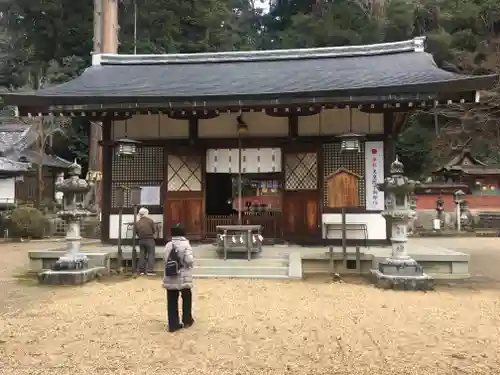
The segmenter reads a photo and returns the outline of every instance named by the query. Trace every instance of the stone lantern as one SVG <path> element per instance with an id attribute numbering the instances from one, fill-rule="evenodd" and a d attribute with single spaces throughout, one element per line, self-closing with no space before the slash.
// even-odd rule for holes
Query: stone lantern
<path id="1" fill-rule="evenodd" d="M 411 290 L 428 290 L 433 288 L 432 278 L 423 273 L 422 267 L 413 259 L 408 255 L 407 248 L 407 229 L 409 223 L 415 215 L 414 206 L 414 190 L 418 182 L 408 179 L 404 174 L 404 166 L 397 158 L 390 166 L 390 176 L 386 178 L 383 183 L 378 184 L 377 188 L 385 193 L 385 209 L 381 214 L 387 219 L 391 219 L 391 238 L 392 252 L 390 257 L 384 260 L 379 262 L 379 268 L 371 271 L 378 287 Z"/>
<path id="2" fill-rule="evenodd" d="M 81 238 L 80 233 L 80 225 L 81 219 L 94 214 L 83 207 L 84 197 L 92 188 L 92 183 L 80 178 L 82 168 L 76 161 L 68 167 L 68 173 L 69 177 L 65 179 L 59 178 L 56 182 L 55 187 L 56 191 L 63 193 L 63 209 L 58 212 L 58 216 L 65 220 L 67 224 L 66 235 L 66 252 L 58 260 L 49 271 L 42 272 L 39 276 L 40 282 L 51 284 L 81 284 L 94 278 L 97 274 L 98 268 L 93 268 L 89 269 L 87 255 L 81 252 L 80 247 Z"/>
<path id="3" fill-rule="evenodd" d="M 93 214 L 81 205 L 83 196 L 91 190 L 92 186 L 89 182 L 80 178 L 82 168 L 76 161 L 68 167 L 68 178 L 56 182 L 55 187 L 56 190 L 63 193 L 63 210 L 58 212 L 58 216 L 65 220 L 67 224 L 66 236 L 67 246 L 67 253 L 58 260 L 53 268 L 54 270 L 73 269 L 82 269 L 87 268 L 88 262 L 87 256 L 80 252 L 80 222 L 82 218 L 92 215 Z"/>

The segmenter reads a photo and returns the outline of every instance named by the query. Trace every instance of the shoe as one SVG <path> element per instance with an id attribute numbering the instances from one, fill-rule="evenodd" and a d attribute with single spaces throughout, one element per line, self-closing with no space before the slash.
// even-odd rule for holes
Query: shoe
<path id="1" fill-rule="evenodd" d="M 180 326 L 174 327 L 170 327 L 168 328 L 168 332 L 173 333 L 178 331 L 184 328 L 184 325 L 182 324 L 178 325 Z"/>
<path id="2" fill-rule="evenodd" d="M 140 272 L 140 276 L 144 276 L 146 274 L 144 272 Z"/>
<path id="3" fill-rule="evenodd" d="M 195 322 L 194 319 L 189 323 L 188 324 L 186 323 L 183 324 L 183 328 L 187 328 L 191 327 L 194 323 Z"/>
<path id="4" fill-rule="evenodd" d="M 156 273 L 154 272 L 147 272 L 147 274 L 145 275 L 150 276 L 156 276 Z"/>

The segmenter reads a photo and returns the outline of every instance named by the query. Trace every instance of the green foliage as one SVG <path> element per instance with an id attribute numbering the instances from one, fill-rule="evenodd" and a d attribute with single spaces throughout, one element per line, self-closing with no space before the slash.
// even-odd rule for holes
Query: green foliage
<path id="1" fill-rule="evenodd" d="M 46 217 L 37 209 L 30 207 L 18 207 L 11 212 L 9 233 L 12 238 L 29 238 L 40 239 L 50 232 L 50 224 Z"/>
<path id="2" fill-rule="evenodd" d="M 412 177 L 416 178 L 420 178 L 426 174 L 432 166 L 433 157 L 432 156 L 432 144 L 436 134 L 419 123 L 419 119 L 422 120 L 421 116 L 414 115 L 410 117 L 408 127 L 398 136 L 396 144 L 396 152 L 405 166 L 405 172 Z"/>

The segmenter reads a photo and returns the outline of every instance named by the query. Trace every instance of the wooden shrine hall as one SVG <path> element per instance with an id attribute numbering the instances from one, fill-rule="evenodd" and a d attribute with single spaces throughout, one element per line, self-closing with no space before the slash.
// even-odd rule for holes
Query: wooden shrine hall
<path id="1" fill-rule="evenodd" d="M 479 101 L 478 91 L 493 86 L 497 76 L 462 76 L 438 68 L 431 55 L 424 50 L 425 39 L 421 37 L 411 40 L 384 44 L 308 49 L 157 55 L 128 55 L 102 54 L 94 55 L 92 65 L 80 76 L 64 84 L 30 93 L 14 93 L 3 95 L 6 103 L 18 106 L 22 116 L 48 115 L 84 116 L 93 121 L 102 121 L 103 173 L 102 242 L 114 242 L 119 236 L 116 190 L 121 186 L 141 186 L 141 205 L 148 208 L 152 218 L 162 227 L 158 242 L 163 243 L 168 237 L 168 228 L 172 222 L 183 222 L 190 240 L 214 239 L 217 226 L 238 223 L 261 225 L 264 238 L 300 243 L 340 242 L 341 209 L 345 208 L 348 244 L 362 241 L 367 244 L 385 243 L 389 235 L 388 224 L 380 213 L 384 208 L 384 198 L 375 185 L 382 182 L 394 157 L 394 138 L 402 128 L 407 111 L 452 103 L 472 104 Z M 133 221 L 130 197 L 126 195 L 123 222 Z M 132 155 L 115 152 L 117 148 L 123 151 L 129 146 Z"/>

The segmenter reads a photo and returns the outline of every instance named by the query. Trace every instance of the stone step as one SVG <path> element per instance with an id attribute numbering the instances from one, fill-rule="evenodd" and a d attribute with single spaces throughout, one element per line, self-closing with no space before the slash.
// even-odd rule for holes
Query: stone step
<path id="1" fill-rule="evenodd" d="M 198 266 L 193 269 L 193 275 L 196 276 L 201 275 L 224 276 L 228 277 L 229 276 L 233 277 L 237 276 L 244 277 L 273 276 L 277 276 L 288 277 L 288 273 L 289 271 L 288 267 L 260 266 L 246 266 L 220 267 L 214 266 L 210 267 Z"/>
<path id="2" fill-rule="evenodd" d="M 284 280 L 289 279 L 289 275 L 241 275 L 233 274 L 223 275 L 201 274 L 196 274 L 192 276 L 197 279 L 210 278 L 216 278 L 225 279 L 229 278 L 252 279 L 263 279 Z"/>
<path id="3" fill-rule="evenodd" d="M 226 260 L 214 258 L 195 258 L 195 267 L 258 267 L 288 267 L 290 261 L 286 258 L 261 258 L 253 259 L 249 261 L 240 259 L 228 259 Z"/>

